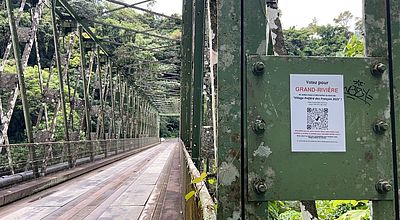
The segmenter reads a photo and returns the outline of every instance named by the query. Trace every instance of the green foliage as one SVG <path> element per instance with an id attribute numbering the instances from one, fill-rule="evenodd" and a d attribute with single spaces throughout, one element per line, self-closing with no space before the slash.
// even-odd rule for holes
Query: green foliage
<path id="1" fill-rule="evenodd" d="M 319 219 L 328 220 L 332 220 L 336 219 L 341 220 L 365 220 L 370 219 L 370 209 L 368 201 L 366 200 L 359 201 L 355 200 L 320 200 L 316 202 L 318 213 Z M 269 202 L 268 207 L 269 215 L 271 219 L 282 220 L 296 220 L 301 219 L 300 204 L 299 202 L 287 201 L 284 202 L 280 201 Z"/>
<path id="2" fill-rule="evenodd" d="M 336 24 L 342 27 L 348 28 L 350 27 L 350 23 L 354 17 L 350 11 L 345 11 L 341 13 L 337 17 L 333 19 L 335 23 Z"/>
<path id="3" fill-rule="evenodd" d="M 290 211 L 287 211 L 279 215 L 279 220 L 298 220 L 302 218 L 301 215 L 301 213 L 297 211 L 293 210 L 288 210 Z"/>
<path id="4" fill-rule="evenodd" d="M 176 117 L 161 117 L 160 124 L 160 137 L 178 137 L 179 135 L 179 119 Z"/>
<path id="5" fill-rule="evenodd" d="M 191 191 L 185 195 L 185 201 L 187 201 L 193 197 L 196 193 L 197 192 L 193 190 Z"/>
<path id="6" fill-rule="evenodd" d="M 356 35 L 353 35 L 349 41 L 345 48 L 344 53 L 346 57 L 363 57 L 364 53 L 364 44 L 362 40 Z"/>
<path id="7" fill-rule="evenodd" d="M 285 46 L 287 50 L 289 55 L 302 56 L 336 56 L 338 52 L 342 51 L 346 45 L 349 39 L 352 34 L 347 28 L 338 26 L 326 25 L 319 26 L 315 24 L 307 27 L 306 28 L 296 29 L 293 27 L 289 29 L 284 31 L 285 37 Z"/>
<path id="8" fill-rule="evenodd" d="M 343 56 L 342 52 L 352 37 L 353 33 L 350 29 L 350 23 L 352 22 L 353 16 L 350 12 L 346 11 L 334 19 L 335 25 L 319 25 L 315 17 L 307 27 L 297 29 L 294 27 L 284 30 L 285 46 L 289 55 L 302 56 Z"/>
<path id="9" fill-rule="evenodd" d="M 370 214 L 369 210 L 352 210 L 348 212 L 347 212 L 338 218 L 338 220 L 365 220 L 370 219 Z"/>

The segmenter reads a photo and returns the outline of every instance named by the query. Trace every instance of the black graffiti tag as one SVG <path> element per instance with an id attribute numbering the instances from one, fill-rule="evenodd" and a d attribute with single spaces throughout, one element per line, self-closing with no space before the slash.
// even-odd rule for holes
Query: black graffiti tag
<path id="1" fill-rule="evenodd" d="M 353 80 L 353 85 L 349 86 L 350 87 L 345 86 L 344 88 L 344 92 L 346 96 L 347 97 L 354 100 L 358 99 L 359 100 L 363 101 L 365 104 L 370 105 L 372 104 L 370 103 L 373 99 L 373 97 L 368 93 L 370 93 L 370 89 L 368 89 L 364 88 L 365 83 L 359 80 L 355 80 L 354 82 Z"/>

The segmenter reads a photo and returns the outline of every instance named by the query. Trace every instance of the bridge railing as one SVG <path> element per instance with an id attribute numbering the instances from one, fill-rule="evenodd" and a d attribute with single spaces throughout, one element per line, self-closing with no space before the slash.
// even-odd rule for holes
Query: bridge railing
<path id="1" fill-rule="evenodd" d="M 155 137 L 140 137 L 142 138 L 119 139 L 84 141 L 56 142 L 26 144 L 13 144 L 0 146 L 4 150 L 0 155 L 0 187 L 4 187 L 10 183 L 23 181 L 34 177 L 33 168 L 37 167 L 38 172 L 41 176 L 80 165 L 86 163 L 95 161 L 115 155 L 144 147 L 159 142 L 159 138 Z M 35 157 L 32 161 L 30 150 L 34 146 Z M 1 181 L 6 179 L 9 181 Z"/>
<path id="2" fill-rule="evenodd" d="M 194 180 L 201 180 L 201 175 L 199 171 L 194 164 L 191 158 L 182 141 L 180 141 L 181 149 L 181 163 L 182 169 L 183 193 L 189 197 L 184 203 L 184 211 L 185 219 L 192 220 L 198 220 L 203 219 L 212 220 L 216 219 L 216 207 L 213 199 L 210 195 L 205 182 L 205 179 L 203 179 L 199 182 Z M 195 194 L 191 197 L 190 194 L 194 194 Z"/>

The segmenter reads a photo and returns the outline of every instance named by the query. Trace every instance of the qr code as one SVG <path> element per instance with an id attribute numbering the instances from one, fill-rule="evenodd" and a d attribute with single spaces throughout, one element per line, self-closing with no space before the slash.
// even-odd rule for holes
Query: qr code
<path id="1" fill-rule="evenodd" d="M 307 130 L 328 130 L 328 108 L 307 108 Z"/>

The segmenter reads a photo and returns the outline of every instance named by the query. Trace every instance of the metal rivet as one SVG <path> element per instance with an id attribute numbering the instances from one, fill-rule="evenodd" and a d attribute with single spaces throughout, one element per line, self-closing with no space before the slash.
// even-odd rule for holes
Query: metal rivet
<path id="1" fill-rule="evenodd" d="M 389 124 L 382 120 L 379 120 L 374 124 L 373 129 L 376 134 L 384 134 L 388 129 L 389 131 Z"/>
<path id="2" fill-rule="evenodd" d="M 383 194 L 388 192 L 392 190 L 392 186 L 388 181 L 384 180 L 380 180 L 376 183 L 375 187 L 378 193 Z"/>
<path id="3" fill-rule="evenodd" d="M 372 71 L 371 71 L 374 76 L 382 76 L 384 74 L 387 69 L 386 65 L 382 63 L 378 63 L 376 64 L 372 67 Z"/>
<path id="4" fill-rule="evenodd" d="M 256 134 L 260 134 L 264 132 L 266 127 L 266 124 L 264 120 L 260 119 L 256 119 L 254 123 L 253 130 Z"/>
<path id="5" fill-rule="evenodd" d="M 265 66 L 263 62 L 256 62 L 253 66 L 253 73 L 257 75 L 261 75 L 264 74 L 265 70 Z"/>
<path id="6" fill-rule="evenodd" d="M 259 194 L 263 194 L 267 191 L 267 187 L 264 181 L 259 181 L 255 183 L 255 191 Z"/>

